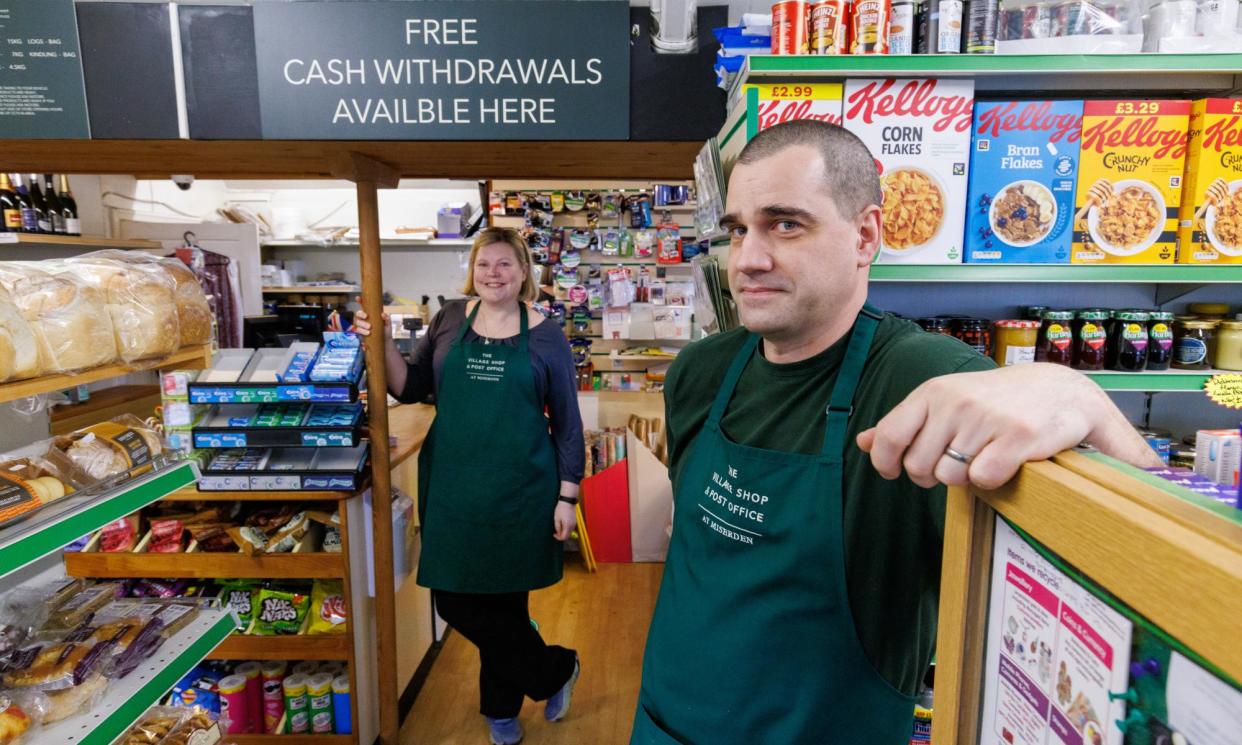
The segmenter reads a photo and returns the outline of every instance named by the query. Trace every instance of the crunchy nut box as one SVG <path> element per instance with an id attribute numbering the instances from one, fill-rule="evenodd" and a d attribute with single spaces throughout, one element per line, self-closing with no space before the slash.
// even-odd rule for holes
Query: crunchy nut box
<path id="1" fill-rule="evenodd" d="M 1179 220 L 1178 263 L 1242 263 L 1242 99 L 1200 99 L 1192 104 L 1189 128 L 1189 145 Z"/>
<path id="2" fill-rule="evenodd" d="M 971 80 L 921 79 L 851 79 L 845 85 L 844 126 L 859 136 L 872 152 L 880 172 L 883 192 L 882 249 L 879 262 L 931 264 L 958 263 L 962 261 L 962 244 L 969 159 L 974 85 Z"/>
<path id="3" fill-rule="evenodd" d="M 1174 262 L 1177 240 L 1177 216 L 1181 201 L 1182 182 L 1187 148 L 1190 102 L 1186 100 L 1116 100 L 1085 102 L 1071 263 L 1122 263 L 1143 264 Z"/>

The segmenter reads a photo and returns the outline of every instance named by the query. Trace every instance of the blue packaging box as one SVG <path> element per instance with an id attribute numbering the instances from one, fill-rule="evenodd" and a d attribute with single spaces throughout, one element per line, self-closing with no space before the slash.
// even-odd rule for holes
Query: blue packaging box
<path id="1" fill-rule="evenodd" d="M 964 259 L 967 263 L 1060 264 L 1070 263 L 1075 192 L 1078 172 L 1083 101 L 984 101 L 976 104 L 973 121 Z"/>

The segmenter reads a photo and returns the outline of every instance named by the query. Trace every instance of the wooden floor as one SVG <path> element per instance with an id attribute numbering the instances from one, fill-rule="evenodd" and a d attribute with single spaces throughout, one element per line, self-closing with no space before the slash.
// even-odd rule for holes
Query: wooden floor
<path id="1" fill-rule="evenodd" d="M 624 745 L 628 743 L 640 680 L 643 647 L 659 586 L 663 564 L 600 564 L 598 574 L 588 574 L 576 563 L 566 567 L 565 579 L 553 588 L 531 593 L 531 613 L 546 641 L 577 649 L 582 663 L 582 676 L 576 687 L 569 716 L 559 723 L 549 724 L 542 718 L 543 704 L 526 701 L 520 717 L 526 732 L 524 745 Z M 478 711 L 478 657 L 475 648 L 459 635 L 450 634 L 401 730 L 400 745 L 487 745 L 487 726 Z"/>

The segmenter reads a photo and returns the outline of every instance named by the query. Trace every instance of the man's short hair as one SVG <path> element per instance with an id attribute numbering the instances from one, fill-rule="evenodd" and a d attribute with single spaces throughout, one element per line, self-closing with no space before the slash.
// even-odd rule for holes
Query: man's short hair
<path id="1" fill-rule="evenodd" d="M 819 152 L 825 166 L 826 187 L 842 218 L 849 220 L 853 218 L 869 205 L 881 206 L 882 196 L 879 176 L 874 158 L 866 146 L 857 136 L 840 126 L 817 120 L 793 120 L 761 131 L 745 145 L 738 159 L 737 164 L 750 164 L 774 155 L 791 146 L 810 146 Z"/>

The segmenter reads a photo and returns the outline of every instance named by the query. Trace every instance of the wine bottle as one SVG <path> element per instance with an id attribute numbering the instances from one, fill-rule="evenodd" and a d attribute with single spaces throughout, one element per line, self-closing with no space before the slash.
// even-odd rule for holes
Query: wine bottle
<path id="1" fill-rule="evenodd" d="M 22 223 L 20 205 L 15 194 L 12 189 L 8 174 L 0 172 L 0 217 L 3 221 L 0 228 L 7 232 L 22 232 Z"/>
<path id="2" fill-rule="evenodd" d="M 71 235 L 81 235 L 80 222 L 75 200 L 73 199 L 69 184 L 68 176 L 61 173 L 59 194 L 66 225 L 66 234 Z"/>
<path id="3" fill-rule="evenodd" d="M 40 189 L 38 175 L 30 173 L 28 190 L 32 207 L 35 211 L 37 219 L 37 232 L 44 234 L 49 234 L 53 232 L 45 198 Z"/>
<path id="4" fill-rule="evenodd" d="M 44 174 L 45 190 L 45 199 L 53 233 L 59 235 L 65 235 L 66 231 L 63 204 L 55 192 L 53 174 Z"/>
<path id="5" fill-rule="evenodd" d="M 11 178 L 13 187 L 19 206 L 22 233 L 38 233 L 38 220 L 22 178 L 21 174 L 12 174 Z"/>

